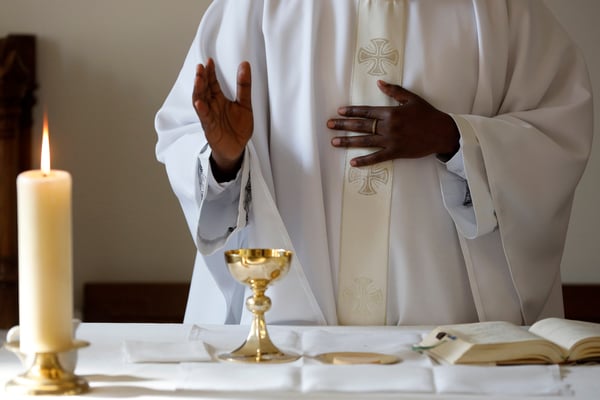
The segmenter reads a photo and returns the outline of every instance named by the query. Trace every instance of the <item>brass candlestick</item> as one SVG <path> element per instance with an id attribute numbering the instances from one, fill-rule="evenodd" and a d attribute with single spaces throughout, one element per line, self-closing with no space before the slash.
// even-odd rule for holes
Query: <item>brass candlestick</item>
<path id="1" fill-rule="evenodd" d="M 265 296 L 265 292 L 269 285 L 286 275 L 291 264 L 292 252 L 287 250 L 279 249 L 239 249 L 225 252 L 225 260 L 232 276 L 238 281 L 250 287 L 254 293 L 246 301 L 246 306 L 253 314 L 253 319 L 248 337 L 240 347 L 230 353 L 219 355 L 220 360 L 255 363 L 282 363 L 297 360 L 300 356 L 293 354 L 285 354 L 272 343 L 268 333 L 264 315 L 271 307 L 271 301 L 269 297 Z"/>
<path id="2" fill-rule="evenodd" d="M 76 395 L 89 391 L 89 386 L 86 380 L 64 369 L 58 360 L 58 356 L 60 352 L 41 352 L 35 353 L 33 363 L 27 371 L 7 382 L 5 387 L 6 391 L 14 394 L 25 395 Z M 89 345 L 89 342 L 75 340 L 70 348 L 62 350 L 65 352 L 75 350 Z M 4 344 L 8 350 L 16 353 L 20 353 L 20 343 L 17 341 Z"/>

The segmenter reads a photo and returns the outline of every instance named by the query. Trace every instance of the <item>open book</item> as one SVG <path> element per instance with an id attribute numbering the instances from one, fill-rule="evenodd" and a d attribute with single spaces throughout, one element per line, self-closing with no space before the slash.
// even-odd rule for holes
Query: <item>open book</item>
<path id="1" fill-rule="evenodd" d="M 424 352 L 439 362 L 454 364 L 479 364 L 483 363 L 504 364 L 552 364 L 596 360 L 600 360 L 600 324 L 556 318 L 548 318 L 536 322 L 528 329 L 507 322 L 495 321 L 441 326 L 434 329 L 418 344 L 412 347 L 417 351 Z"/>

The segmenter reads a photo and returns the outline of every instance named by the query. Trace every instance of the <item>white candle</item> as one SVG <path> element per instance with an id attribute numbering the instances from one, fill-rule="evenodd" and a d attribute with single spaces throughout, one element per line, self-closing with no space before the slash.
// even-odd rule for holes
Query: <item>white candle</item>
<path id="1" fill-rule="evenodd" d="M 19 281 L 20 350 L 25 353 L 62 351 L 69 348 L 73 341 L 72 325 L 73 307 L 72 280 L 72 231 L 71 208 L 71 175 L 66 171 L 50 170 L 47 124 L 45 119 L 44 124 L 44 138 L 42 148 L 42 169 L 23 172 L 17 178 Z"/>

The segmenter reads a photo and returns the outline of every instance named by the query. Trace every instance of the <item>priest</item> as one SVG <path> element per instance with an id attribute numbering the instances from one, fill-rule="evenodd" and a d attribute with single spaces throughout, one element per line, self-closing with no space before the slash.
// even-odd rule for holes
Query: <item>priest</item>
<path id="1" fill-rule="evenodd" d="M 266 315 L 268 323 L 375 325 L 437 324 L 497 320 L 528 324 L 547 316 L 562 316 L 560 265 L 574 194 L 591 150 L 592 108 L 590 83 L 583 57 L 543 3 L 535 0 L 477 1 L 337 0 L 215 0 L 206 11 L 179 75 L 155 121 L 158 138 L 155 154 L 165 167 L 173 189 L 178 198 L 198 251 L 185 316 L 185 323 L 247 323 L 251 316 L 244 306 L 246 288 L 233 280 L 224 263 L 223 250 L 235 248 L 285 248 L 295 252 L 289 275 L 268 289 L 273 305 Z"/>

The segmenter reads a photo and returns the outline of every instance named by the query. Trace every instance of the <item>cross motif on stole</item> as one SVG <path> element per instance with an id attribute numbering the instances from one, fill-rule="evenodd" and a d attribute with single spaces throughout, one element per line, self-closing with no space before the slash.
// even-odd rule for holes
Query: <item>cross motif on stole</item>
<path id="1" fill-rule="evenodd" d="M 352 158 L 370 153 L 373 149 L 361 149 L 351 148 L 346 150 L 346 169 L 343 193 L 337 304 L 338 322 L 343 325 L 381 325 L 386 323 L 387 278 L 389 243 L 389 224 L 393 175 L 393 162 L 389 161 L 366 167 L 352 168 L 349 163 Z M 401 84 L 403 59 L 405 15 L 406 9 L 405 0 L 359 0 L 357 38 L 351 86 L 351 104 L 378 106 L 393 105 L 393 100 L 381 92 L 377 86 L 377 80 L 382 79 L 395 84 Z"/>
<path id="2" fill-rule="evenodd" d="M 368 72 L 369 75 L 380 76 L 388 74 L 385 68 L 386 63 L 393 67 L 397 65 L 399 60 L 399 52 L 391 46 L 389 40 L 381 38 L 371 39 L 370 46 L 360 48 L 358 55 L 358 62 L 361 64 L 366 63 L 371 66 Z"/>
<path id="3" fill-rule="evenodd" d="M 364 277 L 359 277 L 354 280 L 352 287 L 345 288 L 343 294 L 345 300 L 351 303 L 353 312 L 360 314 L 370 314 L 373 308 L 381 306 L 384 300 L 383 291 L 372 284 L 374 283 L 371 279 Z"/>
<path id="4" fill-rule="evenodd" d="M 380 165 L 360 168 L 351 167 L 349 171 L 348 181 L 359 185 L 360 187 L 358 193 L 365 195 L 377 195 L 377 186 L 381 185 L 386 186 L 389 182 L 390 172 L 387 168 Z"/>

